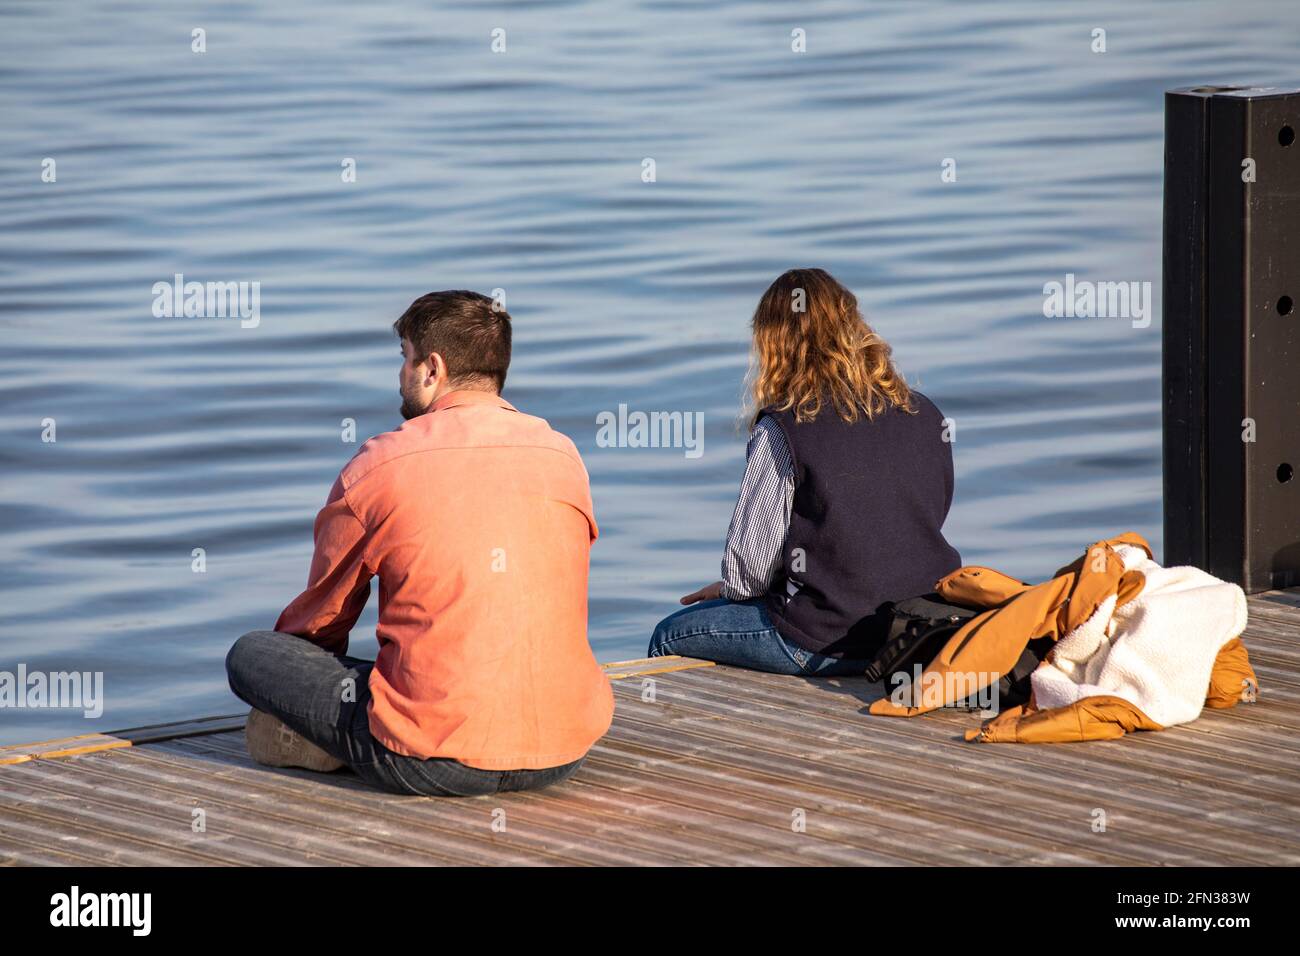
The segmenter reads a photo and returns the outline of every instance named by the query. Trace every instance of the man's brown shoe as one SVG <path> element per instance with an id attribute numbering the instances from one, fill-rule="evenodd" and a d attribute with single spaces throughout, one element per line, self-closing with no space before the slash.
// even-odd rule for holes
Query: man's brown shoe
<path id="1" fill-rule="evenodd" d="M 251 758 L 261 764 L 276 767 L 293 767 L 323 772 L 330 772 L 342 768 L 345 764 L 290 728 L 277 718 L 253 708 L 250 713 L 245 726 L 246 747 Z"/>

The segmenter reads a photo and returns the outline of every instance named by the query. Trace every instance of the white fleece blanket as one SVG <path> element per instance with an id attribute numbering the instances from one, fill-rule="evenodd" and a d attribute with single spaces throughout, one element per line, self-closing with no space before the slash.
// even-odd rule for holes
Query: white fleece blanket
<path id="1" fill-rule="evenodd" d="M 1112 596 L 1090 618 L 1056 643 L 1052 655 L 1030 676 L 1038 708 L 1045 709 L 1068 705 L 1088 696 L 1110 695 L 1126 699 L 1162 727 L 1192 721 L 1201 713 L 1215 660 L 1221 648 L 1245 629 L 1248 609 L 1242 589 L 1191 566 L 1165 568 L 1149 558 L 1142 549 L 1121 544 L 1117 549 L 1127 569 L 1138 569 L 1146 578 L 1141 595 L 1117 610 Z"/>

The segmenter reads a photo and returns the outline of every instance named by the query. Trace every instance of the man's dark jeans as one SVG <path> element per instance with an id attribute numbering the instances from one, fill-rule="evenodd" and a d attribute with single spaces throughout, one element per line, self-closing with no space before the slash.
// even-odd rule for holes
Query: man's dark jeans
<path id="1" fill-rule="evenodd" d="M 535 770 L 483 771 L 446 758 L 421 759 L 393 753 L 373 738 L 368 724 L 369 677 L 373 662 L 333 655 L 304 639 L 273 631 L 253 631 L 238 639 L 225 660 L 231 690 L 252 707 L 274 716 L 333 756 L 346 762 L 358 775 L 372 785 L 395 793 L 434 796 L 471 796 L 541 788 L 572 776 L 585 758 L 558 767 Z"/>

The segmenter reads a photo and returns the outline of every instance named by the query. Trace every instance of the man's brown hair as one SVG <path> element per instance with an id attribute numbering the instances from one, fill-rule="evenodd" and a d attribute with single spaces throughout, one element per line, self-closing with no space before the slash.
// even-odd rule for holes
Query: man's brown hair
<path id="1" fill-rule="evenodd" d="M 392 327 L 398 336 L 411 341 L 417 360 L 423 360 L 435 352 L 443 356 L 451 383 L 471 386 L 477 382 L 492 383 L 498 393 L 503 389 L 511 355 L 512 328 L 510 315 L 502 308 L 493 309 L 494 299 L 476 292 L 465 290 L 448 290 L 428 293 L 415 300 Z"/>

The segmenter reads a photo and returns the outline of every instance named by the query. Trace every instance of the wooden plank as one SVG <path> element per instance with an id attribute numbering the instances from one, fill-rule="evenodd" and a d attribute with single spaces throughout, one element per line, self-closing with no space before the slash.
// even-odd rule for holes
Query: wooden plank
<path id="1" fill-rule="evenodd" d="M 52 759 L 76 756 L 176 738 L 223 732 L 233 729 L 242 729 L 247 714 L 238 714 L 201 718 L 185 721 L 131 728 L 109 734 L 95 733 L 28 744 L 0 747 L 0 766 L 13 765 L 37 759 Z"/>
<path id="2" fill-rule="evenodd" d="M 752 818 L 727 819 L 736 816 L 736 794 L 724 792 L 707 801 L 702 801 L 694 790 L 687 795 L 656 790 L 653 779 L 640 772 L 637 780 L 621 779 L 622 791 L 659 799 L 642 800 L 642 804 L 661 813 L 668 809 L 667 825 L 675 827 L 689 826 L 709 817 L 707 830 L 727 835 L 730 844 L 728 856 L 735 857 L 745 844 L 741 841 L 749 838 L 757 849 L 766 846 L 771 853 L 782 842 L 772 843 L 772 837 L 789 835 L 789 808 L 783 808 L 756 827 Z M 906 862 L 915 841 L 914 831 L 900 840 L 901 850 L 892 857 L 871 848 L 871 843 L 863 842 L 857 855 L 846 855 L 835 848 L 810 847 L 809 840 L 799 840 L 789 848 L 798 855 L 784 861 L 777 855 L 775 862 L 799 862 L 814 857 L 823 862 L 862 862 L 873 856 L 877 862 Z M 578 776 L 582 783 L 597 779 L 606 782 L 607 776 L 596 772 L 610 756 L 607 741 L 601 741 Z M 533 800 L 546 801 L 547 795 L 533 795 Z M 950 855 L 948 862 L 962 860 L 962 856 Z M 586 816 L 586 808 L 575 808 Z M 745 823 L 740 827 L 735 826 L 736 822 Z"/>
<path id="3" fill-rule="evenodd" d="M 726 749 L 727 762 L 710 767 L 714 776 L 736 789 L 744 786 L 737 771 L 765 772 L 785 781 L 791 800 L 806 799 L 811 792 L 845 795 L 871 793 L 879 801 L 898 804 L 910 817 L 928 811 L 946 818 L 954 840 L 970 821 L 981 821 L 976 828 L 990 834 L 1006 830 L 1008 817 L 1025 816 L 1013 827 L 1027 844 L 1034 842 L 1030 835 L 1075 825 L 1086 842 L 1077 844 L 1079 852 L 1087 852 L 1096 842 L 1086 825 L 1096 801 L 1085 804 L 1064 786 L 1040 804 L 1030 801 L 1024 789 L 1007 777 L 981 787 L 966 776 L 952 780 L 947 768 L 936 765 L 931 773 L 908 780 L 899 779 L 894 767 L 881 771 L 864 766 L 872 761 L 842 757 L 833 761 L 812 759 L 784 752 L 778 761 L 768 762 L 750 750 L 761 750 L 762 732 L 751 733 L 748 748 L 730 747 Z M 1148 847 L 1170 860 L 1200 856 L 1204 848 L 1217 847 L 1223 861 L 1249 862 L 1242 852 L 1240 832 L 1217 834 L 1205 828 L 1194 842 L 1186 842 L 1186 829 L 1178 821 L 1164 822 L 1171 808 L 1177 816 L 1182 806 L 1162 807 L 1164 814 L 1147 807 L 1141 814 Z M 682 737 L 695 736 L 704 743 L 720 735 L 734 736 L 732 724 L 718 724 L 708 731 L 682 732 L 682 736 L 664 744 L 674 753 L 686 751 L 698 756 L 694 763 L 705 763 L 701 754 L 709 744 L 693 744 Z M 667 734 L 662 720 L 652 717 L 646 732 L 635 737 L 644 745 Z M 639 722 L 636 716 L 625 714 L 621 729 L 610 736 L 622 740 L 630 735 L 629 728 Z M 1112 793 L 1106 805 L 1118 812 L 1123 809 Z M 691 769 L 681 764 L 680 773 L 688 777 Z M 777 780 L 768 780 L 764 786 L 778 786 Z M 788 731 L 779 736 L 783 741 L 789 736 Z M 954 783 L 961 792 L 953 793 Z"/>
<path id="4" fill-rule="evenodd" d="M 753 851 L 756 845 L 725 839 L 730 836 L 724 824 L 715 829 L 706 826 L 697 834 L 683 839 L 678 832 L 684 829 L 680 818 L 667 819 L 658 807 L 624 800 L 617 803 L 621 810 L 610 811 L 608 799 L 597 799 L 582 785 L 588 777 L 586 764 L 578 775 L 561 786 L 537 793 L 522 792 L 500 795 L 494 801 L 509 809 L 512 819 L 517 817 L 530 827 L 536 822 L 562 829 L 573 838 L 589 842 L 596 837 L 617 837 L 617 845 L 631 852 L 620 863 L 658 862 L 677 865 L 705 862 L 728 862 L 744 851 Z M 227 754 L 232 759 L 250 763 L 239 742 L 239 752 Z M 370 789 L 362 785 L 362 802 L 369 802 Z M 516 811 L 515 804 L 521 804 L 529 810 L 521 816 Z M 796 863 L 797 859 L 782 860 L 778 857 L 773 863 Z M 480 820 L 474 820 L 475 832 L 482 825 Z"/>
<path id="5" fill-rule="evenodd" d="M 683 761 L 676 738 L 660 748 L 643 738 L 607 741 L 592 762 L 606 786 L 631 785 L 635 794 L 689 812 L 703 808 L 731 816 L 739 822 L 765 831 L 769 838 L 802 849 L 811 837 L 829 840 L 858 854 L 849 861 L 897 864 L 1007 862 L 1017 857 L 1004 838 L 980 834 L 968 834 L 953 826 L 941 827 L 923 815 L 899 814 L 891 804 L 859 791 L 847 793 L 804 786 L 766 772 L 710 759 L 698 751 Z M 797 834 L 792 826 L 797 818 L 806 830 Z"/>
<path id="6" fill-rule="evenodd" d="M 242 730 L 247 718 L 247 710 L 239 713 L 200 718 L 186 721 L 144 726 L 115 732 L 112 736 L 130 741 L 136 745 L 159 742 L 184 737 L 194 737 L 228 732 L 232 730 Z"/>
<path id="7" fill-rule="evenodd" d="M 452 853 L 447 862 L 532 864 L 570 862 L 628 865 L 645 862 L 651 847 L 626 848 L 593 844 L 580 818 L 569 818 L 566 825 L 557 825 L 543 806 L 541 815 L 516 808 L 516 793 L 450 800 L 431 800 L 378 793 L 348 772 L 329 775 L 329 784 L 322 785 L 319 776 L 305 772 L 272 772 L 257 766 L 244 753 L 223 752 L 206 762 L 216 768 L 194 768 L 188 753 L 192 744 L 180 741 L 168 754 L 152 749 L 143 757 L 183 769 L 188 777 L 212 777 L 238 784 L 236 792 L 303 807 L 353 820 L 381 812 L 383 828 L 398 833 L 408 853 Z M 506 836 L 492 831 L 493 810 L 506 807 Z M 665 853 L 661 847 L 658 853 L 664 863 L 685 863 L 685 858 Z M 566 790 L 568 783 L 544 792 L 554 796 Z M 400 854 L 404 847 L 398 846 L 391 851 Z"/>
<path id="8" fill-rule="evenodd" d="M 714 662 L 669 655 L 655 658 L 649 658 L 618 662 L 611 664 L 602 665 L 607 677 L 613 681 L 645 676 L 675 672 L 675 671 L 715 666 Z"/>
<path id="9" fill-rule="evenodd" d="M 861 679 L 837 679 L 833 682 L 807 680 L 790 686 L 779 683 L 782 679 L 752 672 L 727 671 L 727 683 L 719 693 L 728 694 L 733 683 L 746 700 L 764 702 L 774 707 L 776 712 L 799 717 L 810 712 L 834 716 L 844 730 L 871 728 L 872 733 L 885 734 L 900 732 L 918 734 L 925 740 L 946 729 L 960 742 L 963 731 L 980 725 L 979 716 L 952 709 L 944 709 L 915 719 L 866 716 L 866 706 L 882 694 L 878 686 Z M 1081 750 L 1069 745 L 995 745 L 967 743 L 952 752 L 952 759 L 962 760 L 962 755 L 980 749 L 1015 752 L 1024 757 L 1049 760 L 1060 759 L 1066 754 L 1075 755 L 1075 765 L 1079 771 L 1096 766 L 1095 761 L 1104 757 L 1122 759 L 1123 749 L 1111 746 L 1152 734 L 1130 736 L 1120 741 L 1090 743 Z M 1214 754 L 1236 761 L 1241 749 L 1233 743 L 1226 748 L 1212 741 L 1206 744 Z M 842 707 L 834 701 L 837 695 L 849 695 L 854 703 L 849 707 Z M 1294 765 L 1289 755 L 1277 764 L 1278 769 L 1290 770 Z M 709 683 L 709 673 L 703 672 L 687 683 Z M 1156 736 L 1165 738 L 1187 728 L 1182 727 L 1160 732 Z M 1215 714 L 1224 712 L 1207 711 L 1208 719 L 1213 720 Z M 1248 708 L 1261 705 L 1238 705 Z"/>
<path id="10" fill-rule="evenodd" d="M 921 718 L 857 718 L 824 701 L 800 700 L 797 719 L 820 734 L 869 734 L 897 758 L 903 751 L 909 764 L 928 753 L 939 753 L 943 759 L 944 773 L 959 769 L 963 774 L 982 773 L 984 767 L 1001 767 L 1001 773 L 1018 780 L 1038 774 L 1049 774 L 1043 785 L 1051 792 L 1068 787 L 1075 792 L 1093 787 L 1100 796 L 1110 792 L 1116 782 L 1141 787 L 1139 792 L 1172 793 L 1182 796 L 1198 792 L 1209 800 L 1256 800 L 1263 796 L 1273 801 L 1296 801 L 1291 763 L 1269 768 L 1283 781 L 1276 793 L 1260 793 L 1260 783 L 1248 788 L 1238 782 L 1248 769 L 1238 754 L 1228 754 L 1223 767 L 1231 767 L 1231 779 L 1226 779 L 1224 769 L 1206 769 L 1205 753 L 1197 753 L 1200 764 L 1178 767 L 1177 777 L 1153 778 L 1152 756 L 1133 757 L 1125 744 L 1135 739 L 1083 745 L 1058 745 L 978 744 L 965 742 L 958 732 L 979 723 L 974 719 L 933 714 Z M 764 688 L 745 692 L 751 702 L 766 701 L 780 709 L 785 700 Z M 944 721 L 954 728 L 951 748 L 936 740 L 936 734 L 943 734 Z M 1169 745 L 1171 730 L 1154 735 L 1161 745 Z M 818 721 L 823 714 L 833 722 L 824 726 Z M 737 675 L 738 682 L 748 682 L 750 675 Z M 1201 778 L 1196 778 L 1196 767 L 1200 767 Z M 870 730 L 862 730 L 865 719 Z"/>
<path id="11" fill-rule="evenodd" d="M 492 831 L 493 797 L 441 800 L 378 793 L 347 772 L 320 776 L 306 771 L 275 772 L 252 765 L 241 767 L 226 760 L 200 759 L 152 748 L 136 753 L 136 763 L 124 773 L 142 785 L 163 789 L 169 774 L 175 774 L 180 784 L 206 803 L 222 808 L 228 818 L 265 816 L 278 821 L 285 835 L 306 845 L 319 841 L 346 845 L 348 858 L 357 863 L 372 850 L 393 862 L 535 865 L 565 861 L 611 863 L 624 862 L 615 852 L 602 848 L 584 848 L 572 837 L 511 841 Z M 447 823 L 448 818 L 460 821 L 460 826 Z M 361 838 L 353 845 L 347 838 Z"/>
<path id="12" fill-rule="evenodd" d="M 1300 624 L 1300 587 L 1286 590 L 1276 590 L 1248 595 L 1248 611 L 1252 613 L 1257 610 L 1274 611 L 1291 615 L 1291 619 Z"/>
<path id="13" fill-rule="evenodd" d="M 143 840 L 158 840 L 177 851 L 259 865 L 345 865 L 351 863 L 382 865 L 392 862 L 385 850 L 352 829 L 319 827 L 304 807 L 245 807 L 237 802 L 224 801 L 190 784 L 184 790 L 143 780 L 135 771 L 135 760 L 118 760 L 107 766 L 88 761 L 77 766 L 39 761 L 25 767 L 19 786 L 49 811 L 60 806 L 75 809 L 78 820 L 95 819 L 122 832 L 134 832 Z M 204 810 L 206 830 L 196 834 L 191 827 L 193 809 Z"/>
<path id="14" fill-rule="evenodd" d="M 48 833 L 43 831 L 32 842 L 21 838 L 14 828 L 7 828 L 0 834 L 4 847 L 0 852 L 0 866 L 64 866 L 97 867 L 106 865 L 104 861 L 96 856 L 73 851 L 68 844 L 57 847 L 48 846 Z"/>
<path id="15" fill-rule="evenodd" d="M 62 757 L 70 757 L 102 750 L 127 747 L 131 746 L 131 741 L 105 734 L 90 734 L 20 745 L 12 745 L 0 748 L 0 766 L 9 766 L 23 763 L 37 759 L 52 759 Z"/>
<path id="16" fill-rule="evenodd" d="M 991 745 L 960 742 L 954 748 L 935 744 L 933 732 L 922 725 L 934 715 L 914 719 L 872 718 L 871 741 L 863 746 L 894 759 L 889 762 L 889 778 L 904 782 L 913 769 L 920 773 L 919 783 L 931 777 L 960 771 L 962 783 L 984 780 L 996 788 L 998 780 L 1016 780 L 1018 802 L 1025 807 L 1041 800 L 1047 813 L 1059 792 L 1095 792 L 1095 799 L 1114 801 L 1116 784 L 1140 782 L 1135 794 L 1144 798 L 1147 810 L 1167 808 L 1170 795 L 1184 801 L 1199 793 L 1207 810 L 1219 809 L 1232 794 L 1225 792 L 1222 772 L 1191 782 L 1183 772 L 1176 783 L 1153 778 L 1150 757 L 1126 774 L 1101 775 L 1099 743 L 1034 747 L 1019 745 Z M 755 689 L 746 694 L 747 705 L 756 709 L 754 725 L 760 734 L 766 727 L 772 737 L 784 741 L 803 731 L 821 740 L 864 734 L 860 721 L 846 719 L 831 707 L 798 701 L 795 710 L 782 714 L 781 709 L 790 694 L 774 699 Z M 1294 774 L 1285 775 L 1285 789 L 1274 796 L 1277 801 L 1296 802 Z M 763 684 L 763 675 L 746 675 L 737 679 Z M 1286 827 L 1295 828 L 1296 817 L 1289 812 L 1283 821 Z M 708 683 L 709 677 L 703 674 L 690 678 L 692 683 Z M 1230 766 L 1234 778 L 1243 777 L 1237 761 Z M 708 691 L 698 690 L 692 693 L 700 698 Z M 1111 753 L 1117 749 L 1106 743 Z"/>
<path id="17" fill-rule="evenodd" d="M 813 680 L 766 675 L 673 656 L 607 663 L 618 704 L 614 724 L 573 780 L 546 790 L 449 801 L 377 793 L 349 772 L 324 775 L 259 767 L 245 753 L 240 713 L 0 749 L 0 864 L 57 865 L 76 863 L 191 865 L 237 864 L 718 865 L 969 864 L 1300 864 L 1300 590 L 1250 597 L 1250 621 L 1244 639 L 1261 682 L 1261 699 L 1164 731 L 1075 745 L 994 745 L 967 743 L 962 732 L 981 723 L 978 714 L 948 708 L 913 720 L 870 717 L 864 710 L 883 691 L 860 677 Z M 1108 816 L 1107 832 L 1092 832 L 1092 812 L 1101 807 Z M 194 807 L 207 812 L 206 834 L 190 830 Z M 642 700 L 644 681 L 654 682 L 654 700 Z"/>
<path id="18" fill-rule="evenodd" d="M 109 863 L 133 865 L 227 865 L 228 857 L 224 854 L 206 854 L 175 848 L 158 834 L 145 832 L 137 824 L 101 813 L 86 812 L 69 796 L 29 790 L 21 779 L 25 768 L 6 772 L 5 785 L 0 790 L 0 813 L 4 822 L 0 835 L 0 847 L 4 847 L 2 835 L 14 830 L 33 839 L 43 836 L 47 845 L 56 847 L 65 840 L 95 850 Z"/>
<path id="19" fill-rule="evenodd" d="M 4 814 L 4 826 L 0 833 L 0 852 L 13 854 L 21 865 L 47 865 L 43 860 L 53 861 L 67 846 L 76 848 L 73 865 L 132 866 L 169 865 L 195 865 L 195 860 L 164 859 L 162 863 L 156 849 L 141 848 L 128 837 L 106 834 L 94 829 L 67 828 L 59 821 L 52 822 L 47 818 L 26 813 L 22 806 L 15 810 L 6 807 L 0 796 L 0 813 Z M 219 861 L 209 865 L 227 865 Z"/>

